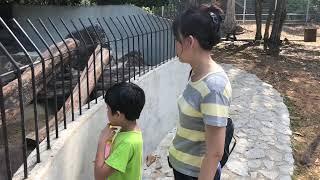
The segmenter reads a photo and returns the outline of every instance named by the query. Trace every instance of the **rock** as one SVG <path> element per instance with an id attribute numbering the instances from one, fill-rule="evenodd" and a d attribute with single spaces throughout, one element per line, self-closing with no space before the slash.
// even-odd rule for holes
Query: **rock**
<path id="1" fill-rule="evenodd" d="M 271 147 L 269 145 L 263 142 L 256 142 L 255 147 L 262 149 L 268 149 Z"/>
<path id="2" fill-rule="evenodd" d="M 286 175 L 284 176 L 282 175 L 281 177 L 280 175 L 278 179 L 281 180 L 292 180 L 291 176 Z"/>
<path id="3" fill-rule="evenodd" d="M 280 153 L 276 151 L 272 150 L 271 150 L 267 152 L 267 156 L 273 161 L 282 161 L 283 159 L 283 155 Z"/>
<path id="4" fill-rule="evenodd" d="M 271 143 L 270 142 L 274 143 L 275 141 L 273 136 L 268 135 L 266 136 L 260 136 L 259 139 L 263 141 L 267 142 Z"/>
<path id="5" fill-rule="evenodd" d="M 168 177 L 173 177 L 174 175 L 173 176 L 173 171 L 172 170 L 168 170 L 165 172 L 165 176 Z"/>
<path id="6" fill-rule="evenodd" d="M 160 170 L 162 167 L 161 163 L 158 161 L 156 161 L 156 165 L 155 168 L 156 170 Z"/>
<path id="7" fill-rule="evenodd" d="M 284 160 L 291 164 L 295 163 L 294 162 L 294 161 L 293 157 L 291 153 L 287 153 L 289 154 L 285 154 L 285 156 Z"/>
<path id="8" fill-rule="evenodd" d="M 248 159 L 257 159 L 265 157 L 265 151 L 261 149 L 257 148 L 253 148 L 255 149 L 252 149 L 246 152 L 245 154 Z"/>
<path id="9" fill-rule="evenodd" d="M 260 129 L 263 134 L 267 136 L 270 136 L 274 135 L 275 132 L 274 129 L 268 128 L 262 128 Z"/>
<path id="10" fill-rule="evenodd" d="M 273 168 L 274 164 L 274 162 L 269 160 L 263 160 L 263 163 L 268 170 L 271 170 Z"/>
<path id="11" fill-rule="evenodd" d="M 228 169 L 234 173 L 239 175 L 242 176 L 249 176 L 248 172 L 248 168 L 247 163 L 243 162 L 235 161 L 231 161 L 226 164 Z"/>
<path id="12" fill-rule="evenodd" d="M 276 145 L 276 148 L 280 149 L 283 153 L 284 152 L 291 153 L 292 151 L 292 150 L 289 144 L 285 144 L 281 145 Z"/>
<path id="13" fill-rule="evenodd" d="M 154 155 L 147 155 L 146 162 L 146 164 L 148 167 L 152 164 L 157 160 L 157 157 Z"/>
<path id="14" fill-rule="evenodd" d="M 251 179 L 256 179 L 258 174 L 257 172 L 250 172 Z"/>
<path id="15" fill-rule="evenodd" d="M 274 126 L 274 124 L 272 122 L 268 121 L 262 121 L 261 123 L 265 126 L 269 128 L 273 128 Z"/>
<path id="16" fill-rule="evenodd" d="M 264 175 L 263 176 L 267 177 L 267 178 L 272 180 L 276 179 L 279 174 L 279 172 L 275 170 L 265 171 L 267 170 L 259 170 L 260 173 Z"/>
<path id="17" fill-rule="evenodd" d="M 283 166 L 279 166 L 280 173 L 285 174 L 291 174 L 293 171 L 293 166 L 285 165 L 281 165 Z"/>
<path id="18" fill-rule="evenodd" d="M 251 168 L 259 168 L 261 164 L 261 161 L 259 160 L 252 160 L 248 161 L 248 167 Z"/>

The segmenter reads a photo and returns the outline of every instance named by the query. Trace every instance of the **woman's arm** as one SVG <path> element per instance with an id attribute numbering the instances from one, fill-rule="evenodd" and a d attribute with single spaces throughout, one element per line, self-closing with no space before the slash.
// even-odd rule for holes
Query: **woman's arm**
<path id="1" fill-rule="evenodd" d="M 224 152 L 225 134 L 226 128 L 224 127 L 218 127 L 214 126 L 206 125 L 205 132 L 206 141 L 206 145 L 207 149 L 206 148 L 206 153 L 202 162 L 201 168 L 200 169 L 199 180 L 213 180 L 219 163 L 222 157 Z"/>

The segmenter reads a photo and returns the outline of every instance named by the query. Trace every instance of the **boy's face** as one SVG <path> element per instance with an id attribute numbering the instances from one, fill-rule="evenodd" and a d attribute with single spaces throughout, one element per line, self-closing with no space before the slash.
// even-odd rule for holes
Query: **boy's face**
<path id="1" fill-rule="evenodd" d="M 118 111 L 113 114 L 112 115 L 111 107 L 110 109 L 109 105 L 107 105 L 107 116 L 110 124 L 114 126 L 121 126 L 122 122 L 121 124 L 123 118 L 123 114 Z"/>

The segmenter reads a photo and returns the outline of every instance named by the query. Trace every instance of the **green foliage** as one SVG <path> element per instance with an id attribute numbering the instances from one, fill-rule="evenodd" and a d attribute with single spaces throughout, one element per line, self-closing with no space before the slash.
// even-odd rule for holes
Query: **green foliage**
<path id="1" fill-rule="evenodd" d="M 288 12 L 300 13 L 304 13 L 306 12 L 306 8 L 308 3 L 308 0 L 288 0 L 287 8 Z"/>
<path id="2" fill-rule="evenodd" d="M 142 9 L 150 14 L 154 14 L 153 10 L 149 7 L 142 7 Z"/>
<path id="3" fill-rule="evenodd" d="M 84 5 L 88 4 L 88 0 L 22 0 L 0 0 L 0 4 L 13 4 L 30 5 L 50 5 L 48 4 L 55 5 L 73 5 L 71 6 L 80 5 Z M 90 4 L 92 3 L 90 2 L 89 2 Z"/>
<path id="4" fill-rule="evenodd" d="M 137 6 L 144 7 L 161 6 L 165 5 L 169 3 L 169 0 L 97 0 L 97 3 L 100 4 L 106 4 L 104 5 L 111 4 L 133 4 Z"/>
<path id="5" fill-rule="evenodd" d="M 33 5 L 50 5 L 48 4 L 55 5 L 90 5 L 95 4 L 102 5 L 115 4 L 113 5 L 122 4 L 133 4 L 137 6 L 144 7 L 150 7 L 157 6 L 157 7 L 165 5 L 169 3 L 169 0 L 0 0 L 0 4 L 14 4 Z"/>

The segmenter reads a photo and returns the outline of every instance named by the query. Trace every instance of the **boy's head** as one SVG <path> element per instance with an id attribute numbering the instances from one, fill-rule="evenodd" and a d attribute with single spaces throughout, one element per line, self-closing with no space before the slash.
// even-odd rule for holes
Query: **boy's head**
<path id="1" fill-rule="evenodd" d="M 134 121 L 138 119 L 143 108 L 145 103 L 145 95 L 143 90 L 138 86 L 132 83 L 122 82 L 117 84 L 116 84 L 107 90 L 107 91 L 105 95 L 105 101 L 108 107 L 108 118 L 111 124 L 117 126 L 121 126 L 123 122 L 128 121 Z"/>

